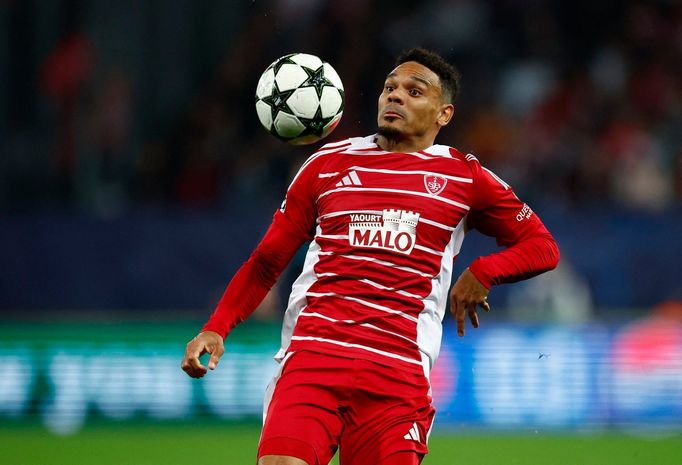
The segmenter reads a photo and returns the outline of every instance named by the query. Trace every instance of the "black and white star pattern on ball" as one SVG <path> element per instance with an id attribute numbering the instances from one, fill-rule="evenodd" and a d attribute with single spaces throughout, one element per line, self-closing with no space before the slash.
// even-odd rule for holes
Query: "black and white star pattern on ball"
<path id="1" fill-rule="evenodd" d="M 344 93 L 342 84 L 335 85 L 339 77 L 331 66 L 316 56 L 303 53 L 295 53 L 282 57 L 271 64 L 260 77 L 256 90 L 256 109 L 260 122 L 267 131 L 284 141 L 298 145 L 310 144 L 327 136 L 336 126 L 343 112 Z"/>
<path id="2" fill-rule="evenodd" d="M 334 117 L 331 117 L 324 119 L 321 118 L 321 113 L 319 109 L 314 119 L 307 121 L 307 126 L 309 131 L 314 134 L 320 134 L 323 132 L 324 128 Z"/>
<path id="3" fill-rule="evenodd" d="M 324 86 L 333 86 L 332 82 L 324 76 L 324 67 L 322 66 L 315 70 L 302 66 L 301 68 L 305 71 L 309 78 L 303 83 L 303 86 L 311 86 L 315 88 L 317 93 L 318 97 L 321 97 Z"/>
<path id="4" fill-rule="evenodd" d="M 287 91 L 281 92 L 275 88 L 272 94 L 261 99 L 270 106 L 273 120 L 274 120 L 278 112 L 281 111 L 292 114 L 292 112 L 290 108 L 287 103 L 288 98 L 292 95 L 295 89 Z"/>
<path id="5" fill-rule="evenodd" d="M 276 62 L 272 64 L 273 70 L 276 76 L 278 72 L 279 72 L 283 65 L 288 64 L 292 64 L 297 65 L 297 63 L 290 58 L 296 54 L 290 54 L 282 58 Z"/>

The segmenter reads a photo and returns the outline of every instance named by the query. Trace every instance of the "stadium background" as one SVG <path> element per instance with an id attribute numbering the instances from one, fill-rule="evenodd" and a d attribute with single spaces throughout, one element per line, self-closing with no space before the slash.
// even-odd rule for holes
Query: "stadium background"
<path id="1" fill-rule="evenodd" d="M 495 288 L 490 298 L 494 310 L 464 339 L 456 338 L 447 317 L 444 349 L 433 378 L 438 415 L 427 464 L 486 463 L 677 463 L 682 455 L 682 24 L 682 4 L 674 0 L 576 2 L 517 0 L 362 1 L 354 0 L 188 1 L 6 0 L 0 3 L 0 450 L 3 464 L 63 463 L 172 464 L 207 459 L 230 463 L 253 463 L 263 385 L 271 373 L 286 291 L 301 264 L 299 256 L 248 324 L 235 330 L 220 368 L 202 381 L 189 380 L 178 368 L 183 348 L 212 310 L 227 281 L 258 240 L 283 195 L 291 174 L 314 148 L 291 148 L 267 135 L 258 124 L 252 101 L 259 74 L 277 57 L 295 51 L 315 53 L 334 65 L 346 86 L 346 111 L 330 141 L 373 132 L 377 94 L 397 52 L 416 45 L 434 48 L 462 70 L 463 86 L 454 121 L 438 140 L 473 153 L 506 180 L 541 216 L 561 244 L 561 268 L 527 283 Z M 455 270 L 495 248 L 492 240 L 471 234 Z"/>

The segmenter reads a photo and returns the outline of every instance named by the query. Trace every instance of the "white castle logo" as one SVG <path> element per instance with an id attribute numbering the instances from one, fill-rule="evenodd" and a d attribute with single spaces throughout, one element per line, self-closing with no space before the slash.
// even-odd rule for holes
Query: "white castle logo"
<path id="1" fill-rule="evenodd" d="M 382 215 L 374 214 L 350 214 L 349 239 L 350 246 L 390 250 L 405 254 L 410 254 L 416 242 L 416 229 L 420 214 L 415 212 L 391 209 L 384 209 Z"/>

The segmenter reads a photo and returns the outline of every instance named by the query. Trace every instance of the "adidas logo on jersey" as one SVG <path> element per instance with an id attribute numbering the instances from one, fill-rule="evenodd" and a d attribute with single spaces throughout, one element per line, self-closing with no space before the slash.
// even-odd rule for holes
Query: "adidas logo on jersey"
<path id="1" fill-rule="evenodd" d="M 362 184 L 356 171 L 351 171 L 345 176 L 335 185 L 336 187 L 351 186 L 361 186 Z"/>
<path id="2" fill-rule="evenodd" d="M 349 241 L 351 246 L 357 247 L 389 250 L 405 254 L 410 254 L 416 242 L 416 228 L 421 214 L 409 211 L 390 209 L 385 209 L 382 215 L 372 214 L 350 214 Z"/>
<path id="3" fill-rule="evenodd" d="M 416 422 L 415 422 L 407 434 L 404 435 L 404 439 L 418 441 L 416 442 L 421 442 L 420 435 Z"/>

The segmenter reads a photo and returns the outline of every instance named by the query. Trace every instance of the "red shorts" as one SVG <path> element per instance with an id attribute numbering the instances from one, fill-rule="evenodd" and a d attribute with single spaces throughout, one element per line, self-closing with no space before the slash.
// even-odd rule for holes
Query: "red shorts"
<path id="1" fill-rule="evenodd" d="M 430 386 L 426 376 L 407 372 L 361 359 L 342 358 L 306 351 L 300 351 L 287 356 L 279 375 L 275 377 L 268 387 L 264 409 L 264 424 L 258 450 L 258 457 L 266 455 L 281 455 L 297 457 L 312 465 L 327 465 L 339 446 L 341 465 L 375 465 L 390 455 L 403 451 L 413 451 L 422 456 L 428 452 L 427 441 L 435 412 L 431 404 Z"/>

